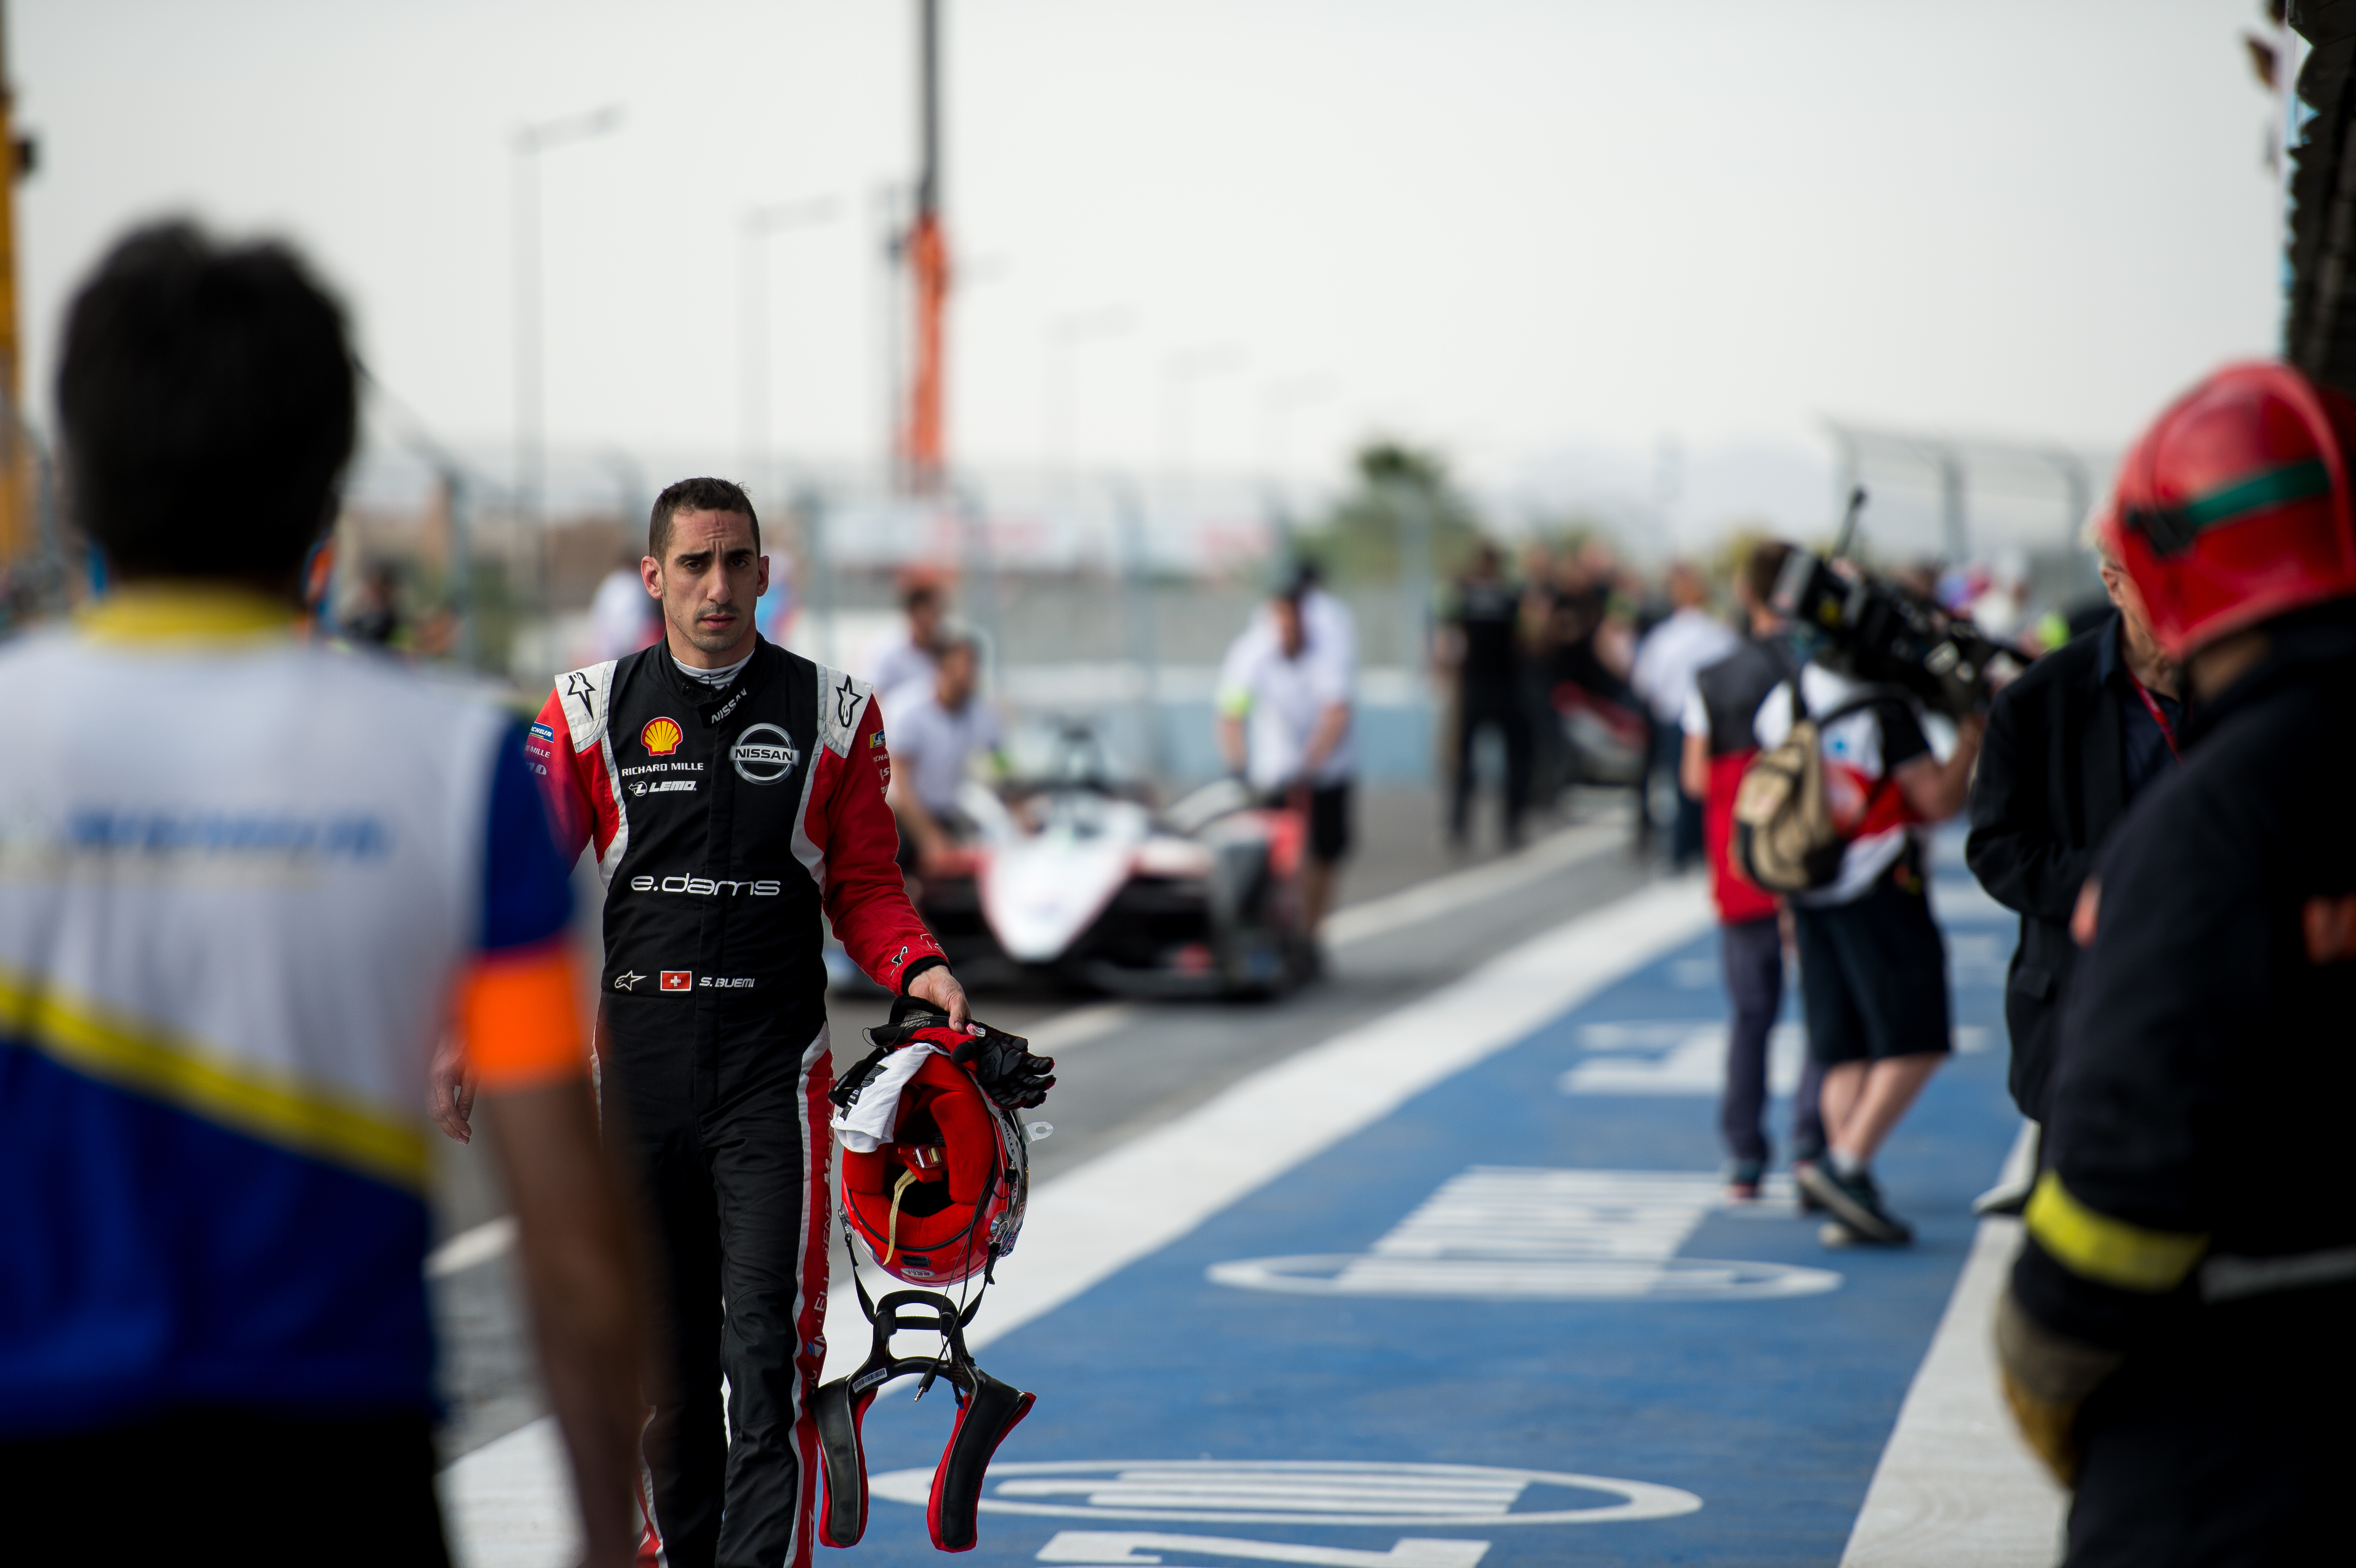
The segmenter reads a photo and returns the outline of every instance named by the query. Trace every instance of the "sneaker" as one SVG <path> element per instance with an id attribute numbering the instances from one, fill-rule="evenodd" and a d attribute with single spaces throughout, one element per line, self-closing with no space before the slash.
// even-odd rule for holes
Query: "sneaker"
<path id="1" fill-rule="evenodd" d="M 1821 1245 L 1829 1250 L 1839 1250 L 1864 1244 L 1864 1239 L 1846 1225 L 1837 1221 L 1827 1221 L 1819 1227 L 1818 1237 Z"/>
<path id="2" fill-rule="evenodd" d="M 1795 1159 L 1791 1167 L 1795 1187 L 1795 1200 L 1797 1211 L 1802 1215 L 1824 1212 L 1825 1205 L 1815 1197 L 1808 1188 L 1806 1173 L 1815 1169 L 1819 1162 L 1813 1159 Z"/>
<path id="3" fill-rule="evenodd" d="M 1912 1238 L 1912 1227 L 1885 1210 L 1869 1171 L 1861 1170 L 1847 1178 L 1840 1177 L 1827 1165 L 1811 1165 L 1799 1178 L 1804 1190 L 1813 1194 L 1831 1215 L 1865 1242 L 1892 1245 L 1907 1244 Z"/>
<path id="4" fill-rule="evenodd" d="M 1752 1203 L 1760 1200 L 1763 1178 L 1762 1162 L 1744 1160 L 1732 1163 L 1726 1182 L 1725 1194 L 1727 1201 L 1738 1203 Z"/>

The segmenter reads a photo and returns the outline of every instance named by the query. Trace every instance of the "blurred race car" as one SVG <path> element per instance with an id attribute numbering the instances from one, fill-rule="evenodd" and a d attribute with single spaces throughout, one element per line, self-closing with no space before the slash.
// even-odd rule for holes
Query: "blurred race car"
<path id="1" fill-rule="evenodd" d="M 1133 791 L 1111 782 L 1093 731 L 1065 726 L 1047 776 L 1007 786 L 1001 794 L 969 782 L 958 796 L 966 840 L 948 866 L 922 876 L 917 906 L 968 986 L 1040 976 L 1120 995 L 1269 997 L 1287 992 L 1310 974 L 1313 956 L 1301 931 L 1300 885 L 1306 823 L 1300 812 L 1266 808 L 1234 779 L 1205 785 L 1158 815 Z"/>

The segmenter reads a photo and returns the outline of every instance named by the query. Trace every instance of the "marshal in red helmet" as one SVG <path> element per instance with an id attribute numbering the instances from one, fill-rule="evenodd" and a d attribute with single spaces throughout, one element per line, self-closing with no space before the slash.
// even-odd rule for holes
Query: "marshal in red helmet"
<path id="1" fill-rule="evenodd" d="M 2026 1237 L 1996 1321 L 2005 1391 L 2026 1436 L 2072 1491 L 2069 1563 L 2303 1563 L 2347 1560 L 2346 1478 L 2355 1467 L 2356 1206 L 2348 1202 L 2348 1107 L 2356 1098 L 2356 564 L 2348 464 L 2356 405 L 2281 364 L 2220 370 L 2165 410 L 2128 453 L 2104 527 L 2190 688 L 2179 766 L 2142 792 L 2093 860 L 2073 924 L 2081 943 L 2061 1032 L 2040 1178 L 2024 1212 Z"/>
<path id="2" fill-rule="evenodd" d="M 2356 594 L 2356 529 L 2351 529 L 2347 453 L 2356 443 L 2356 403 L 2278 362 L 2232 365 L 2211 376 L 2165 411 L 2131 449 L 2121 466 L 2114 496 L 2098 525 L 2144 598 L 2154 633 L 2176 660 L 2227 634 L 2309 604 Z"/>

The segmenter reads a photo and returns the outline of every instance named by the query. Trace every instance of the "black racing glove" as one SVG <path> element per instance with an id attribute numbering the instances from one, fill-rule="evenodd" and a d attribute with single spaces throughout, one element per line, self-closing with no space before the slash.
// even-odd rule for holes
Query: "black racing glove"
<path id="1" fill-rule="evenodd" d="M 980 1086 L 999 1104 L 1009 1109 L 1035 1109 L 1054 1084 L 1054 1060 L 1030 1054 L 1026 1040 L 981 1025 L 981 1036 L 955 1036 L 952 1040 L 930 1039 L 926 1041 L 948 1051 L 952 1061 L 968 1068 Z M 852 1099 L 890 1051 L 935 1031 L 948 1032 L 948 1015 L 928 1002 L 903 996 L 894 999 L 887 1024 L 867 1031 L 877 1051 L 851 1072 L 834 1093 L 838 1104 L 851 1103 L 842 1098 L 847 1087 Z"/>
<path id="2" fill-rule="evenodd" d="M 1030 1054 L 1026 1040 L 983 1026 L 985 1034 L 969 1038 L 954 1051 L 950 1060 L 968 1068 L 985 1093 L 1007 1109 L 1024 1110 L 1039 1107 L 1055 1083 L 1053 1059 Z"/>

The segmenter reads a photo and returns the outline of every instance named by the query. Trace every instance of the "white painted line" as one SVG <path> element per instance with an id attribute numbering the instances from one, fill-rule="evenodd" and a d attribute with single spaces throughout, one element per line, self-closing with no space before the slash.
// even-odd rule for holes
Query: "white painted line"
<path id="1" fill-rule="evenodd" d="M 1940 1326 L 1907 1396 L 1841 1560 L 1841 1568 L 2051 1568 L 2061 1556 L 2067 1498 L 2022 1443 L 2000 1398 L 1993 1347 L 1993 1317 L 2022 1237 L 2019 1221 L 1995 1217 L 1982 1221 Z"/>
<path id="2" fill-rule="evenodd" d="M 1336 949 L 1454 912 L 1617 848 L 1626 848 L 1630 829 L 1623 822 L 1601 821 L 1577 826 L 1537 841 L 1512 857 L 1436 878 L 1384 896 L 1339 909 L 1327 918 L 1321 934 L 1328 946 Z"/>
<path id="3" fill-rule="evenodd" d="M 579 1556 L 579 1533 L 569 1479 L 569 1465 L 552 1417 L 542 1417 L 469 1454 L 437 1477 L 453 1563 L 459 1568 L 564 1568 Z"/>
<path id="4" fill-rule="evenodd" d="M 1547 933 L 1376 1021 L 1350 1030 L 1246 1077 L 1198 1107 L 1089 1160 L 1033 1191 L 1019 1248 L 999 1269 L 999 1282 L 967 1339 L 977 1347 L 1055 1307 L 1130 1264 L 1151 1254 L 1293 1167 L 1394 1111 L 1413 1095 L 1505 1049 L 1636 966 L 1709 930 L 1714 919 L 1703 885 L 1697 880 L 1652 885 Z M 862 1360 L 870 1338 L 853 1292 L 834 1290 L 829 1314 L 829 1376 L 845 1373 Z"/>
<path id="5" fill-rule="evenodd" d="M 1032 1195 L 1023 1239 L 966 1339 L 976 1349 L 1063 1304 L 1130 1264 L 1152 1253 L 1269 1181 L 1396 1109 L 1416 1093 L 1502 1051 L 1644 963 L 1708 931 L 1715 921 L 1702 880 L 1653 884 L 1526 942 L 1446 987 L 1237 1082 L 1206 1103 L 1044 1184 Z M 503 1525 L 479 1554 L 467 1538 L 477 1500 L 513 1496 L 522 1469 L 539 1465 L 534 1517 L 564 1510 L 565 1467 L 548 1417 L 460 1459 L 444 1477 L 453 1527 L 470 1568 L 536 1568 L 565 1560 L 553 1537 L 540 1536 L 527 1551 Z M 828 1377 L 844 1375 L 864 1358 L 871 1334 L 846 1280 L 830 1291 Z"/>
<path id="6" fill-rule="evenodd" d="M 1124 1568 L 1130 1564 L 1158 1564 L 1165 1560 L 1158 1553 L 1173 1552 L 1314 1565 L 1318 1568 L 1477 1568 L 1490 1545 L 1489 1541 L 1402 1538 L 1387 1552 L 1162 1533 L 1058 1531 L 1035 1556 L 1043 1563 L 1092 1564 L 1097 1568 Z"/>
<path id="7" fill-rule="evenodd" d="M 1821 1293 L 1840 1287 L 1842 1275 L 1824 1269 L 1680 1257 L 1681 1249 L 1708 1217 L 1724 1207 L 1722 1179 L 1711 1173 L 1474 1167 L 1449 1180 L 1363 1254 L 1295 1256 L 1223 1261 L 1206 1270 L 1210 1281 L 1233 1287 L 1301 1294 L 1496 1299 L 1765 1299 Z"/>
<path id="8" fill-rule="evenodd" d="M 445 1277 L 511 1251 L 516 1239 L 516 1221 L 512 1216 L 503 1216 L 474 1227 L 451 1238 L 427 1254 L 423 1274 L 430 1278 Z"/>
<path id="9" fill-rule="evenodd" d="M 1097 1041 L 1129 1025 L 1140 1013 L 1136 1004 L 1126 1002 L 1103 1002 L 1076 1008 L 1053 1015 L 1032 1028 L 1026 1038 L 1033 1053 L 1051 1056 Z"/>
<path id="10" fill-rule="evenodd" d="M 1464 1465 L 1368 1461 L 1086 1461 L 993 1463 L 990 1471 L 998 1483 L 978 1503 L 981 1512 L 1118 1520 L 1358 1527 L 1423 1526 L 1525 1527 L 1634 1521 L 1678 1517 L 1701 1509 L 1702 1499 L 1676 1487 L 1597 1476 Z M 920 1508 L 927 1505 L 934 1472 L 926 1467 L 884 1472 L 870 1477 L 871 1497 Z M 1616 1493 L 1616 1501 L 1543 1505 L 1548 1492 Z M 1542 1506 L 1517 1507 L 1536 1491 Z"/>

